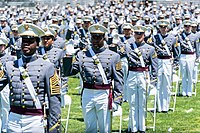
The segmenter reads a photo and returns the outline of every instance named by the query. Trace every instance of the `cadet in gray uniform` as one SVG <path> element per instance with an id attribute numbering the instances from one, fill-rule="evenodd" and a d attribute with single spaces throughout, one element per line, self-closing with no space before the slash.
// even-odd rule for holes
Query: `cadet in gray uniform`
<path id="1" fill-rule="evenodd" d="M 194 33 L 197 37 L 197 44 L 198 48 L 196 49 L 199 55 L 200 53 L 200 32 L 198 31 L 197 30 L 197 22 L 192 22 L 191 26 L 192 28 L 191 32 Z M 193 82 L 196 83 L 197 83 L 198 79 L 198 73 L 199 61 L 200 61 L 198 57 L 195 62 L 194 73 L 193 78 Z"/>
<path id="2" fill-rule="evenodd" d="M 6 85 L 2 91 L 0 93 L 0 117 L 1 115 L 0 119 L 1 123 L 0 121 L 0 131 L 4 133 L 8 132 L 7 131 L 8 118 L 10 107 L 9 96 L 10 90 L 8 85 Z M 0 37 L 0 67 L 2 71 L 3 69 L 3 64 L 4 64 L 9 61 L 14 61 L 15 59 L 15 57 L 5 53 L 5 49 L 8 44 L 8 39 L 4 37 Z"/>
<path id="3" fill-rule="evenodd" d="M 133 27 L 130 23 L 124 23 L 122 26 L 123 31 L 124 35 L 121 39 L 121 40 L 123 44 L 124 45 L 125 45 L 130 42 L 133 42 L 134 40 L 133 35 L 132 37 Z M 127 58 L 125 58 L 122 56 L 121 55 L 122 68 L 124 76 L 124 88 L 123 92 L 124 96 L 123 94 L 123 99 L 124 101 L 128 101 L 127 94 L 127 84 L 126 84 L 128 72 L 128 63 Z"/>
<path id="4" fill-rule="evenodd" d="M 126 44 L 125 51 L 127 55 L 128 63 L 128 68 L 127 87 L 128 101 L 130 109 L 129 120 L 129 130 L 131 130 L 131 132 L 136 132 L 140 131 L 141 132 L 145 132 L 146 129 L 145 124 L 146 102 L 146 91 L 150 82 L 149 70 L 151 70 L 151 75 L 152 75 L 151 79 L 152 81 L 156 79 L 157 75 L 157 55 L 154 47 L 153 47 L 149 45 L 144 42 L 144 33 L 146 29 L 145 27 L 140 25 L 137 25 L 133 27 L 134 31 L 135 42 L 130 43 Z"/>
<path id="5" fill-rule="evenodd" d="M 55 24 L 52 24 L 48 26 L 53 29 L 55 31 L 54 36 L 54 43 L 53 47 L 61 49 L 64 51 L 65 51 L 66 43 L 66 41 L 58 35 L 59 26 Z"/>
<path id="6" fill-rule="evenodd" d="M 180 62 L 180 66 L 182 77 L 182 94 L 183 96 L 187 96 L 191 97 L 192 95 L 192 83 L 193 73 L 195 62 L 195 60 L 199 58 L 199 54 L 197 48 L 198 48 L 197 44 L 197 37 L 195 34 L 191 33 L 191 21 L 187 20 L 185 20 L 183 24 L 184 24 L 184 31 L 180 34 L 181 50 Z"/>
<path id="7" fill-rule="evenodd" d="M 1 33 L 5 33 L 5 34 L 9 39 L 10 35 L 10 30 L 11 32 L 10 28 L 7 23 L 7 18 L 5 16 L 1 16 L 0 20 L 1 22 L 0 31 Z"/>
<path id="8" fill-rule="evenodd" d="M 170 25 L 169 21 L 165 20 L 160 20 L 159 22 L 158 20 L 158 25 L 160 33 L 156 34 L 154 38 L 154 46 L 157 52 L 158 62 L 158 73 L 157 92 L 157 98 L 158 98 L 157 102 L 158 108 L 158 112 L 168 112 L 170 103 L 171 85 L 172 70 L 173 60 L 174 58 L 176 65 L 178 62 L 178 57 L 180 53 L 177 52 L 179 52 L 178 47 L 178 39 L 173 35 L 168 33 L 169 25 Z"/>
<path id="9" fill-rule="evenodd" d="M 44 133 L 46 128 L 47 132 L 53 133 L 60 132 L 60 118 L 61 114 L 60 103 L 60 92 L 59 79 L 57 74 L 55 71 L 54 66 L 51 62 L 46 61 L 42 58 L 38 58 L 36 54 L 36 49 L 39 42 L 39 37 L 45 32 L 38 27 L 32 24 L 27 24 L 25 23 L 19 26 L 20 35 L 22 38 L 22 53 L 23 53 L 21 58 L 12 62 L 6 62 L 4 67 L 4 71 L 2 70 L 2 74 L 0 82 L 0 89 L 2 90 L 5 86 L 5 85 L 9 84 L 10 92 L 10 107 L 11 107 L 9 116 L 8 127 L 8 133 L 13 132 L 17 132 L 21 133 L 26 132 L 32 133 L 30 132 Z M 47 94 L 49 100 L 48 104 L 49 108 L 47 118 L 46 117 L 46 111 L 44 106 L 45 98 L 45 94 Z M 47 124 L 46 124 L 45 119 L 47 119 Z"/>
<path id="10" fill-rule="evenodd" d="M 91 46 L 88 44 L 88 48 L 81 51 L 76 55 L 76 60 L 73 64 L 69 69 L 65 68 L 65 75 L 73 75 L 79 72 L 83 81 L 82 105 L 82 109 L 84 120 L 86 127 L 85 133 L 98 132 L 97 127 L 97 122 L 101 133 L 106 133 L 110 132 L 110 113 L 109 109 L 112 110 L 112 99 L 114 99 L 113 107 L 117 108 L 116 107 L 122 103 L 123 80 L 123 76 L 122 69 L 120 59 L 120 55 L 108 49 L 104 45 L 104 36 L 107 31 L 107 29 L 101 25 L 95 24 L 88 28 L 91 35 Z M 71 57 L 66 57 L 66 59 L 71 59 Z M 112 88 L 112 79 L 114 83 Z"/>
<path id="11" fill-rule="evenodd" d="M 56 69 L 58 74 L 61 78 L 61 99 L 62 97 L 61 103 L 62 101 L 61 106 L 65 106 L 63 105 L 64 103 L 64 95 L 66 94 L 67 90 L 67 77 L 63 77 L 61 67 L 62 69 L 62 62 L 61 64 L 63 56 L 64 55 L 63 50 L 62 50 L 58 48 L 53 47 L 54 41 L 54 31 L 50 29 L 46 28 L 47 29 L 43 29 L 45 30 L 45 34 L 41 37 L 42 39 L 42 44 L 38 49 L 38 53 L 41 55 L 43 55 L 43 58 L 48 61 L 54 64 L 54 66 Z"/>

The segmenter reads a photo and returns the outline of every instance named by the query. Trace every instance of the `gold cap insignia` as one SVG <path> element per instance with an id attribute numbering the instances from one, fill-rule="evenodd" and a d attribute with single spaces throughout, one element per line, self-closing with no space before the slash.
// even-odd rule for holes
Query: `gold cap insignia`
<path id="1" fill-rule="evenodd" d="M 94 26 L 96 30 L 99 30 L 99 25 L 96 25 Z"/>
<path id="2" fill-rule="evenodd" d="M 46 28 L 43 29 L 46 33 L 48 29 Z"/>
<path id="3" fill-rule="evenodd" d="M 28 30 L 29 29 L 29 25 L 24 25 L 25 30 Z"/>

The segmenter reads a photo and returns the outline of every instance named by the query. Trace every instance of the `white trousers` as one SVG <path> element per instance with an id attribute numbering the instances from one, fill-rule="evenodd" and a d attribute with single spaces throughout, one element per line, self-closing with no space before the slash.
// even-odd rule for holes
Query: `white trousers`
<path id="1" fill-rule="evenodd" d="M 199 63 L 197 62 L 195 62 L 193 74 L 193 82 L 196 83 L 197 83 L 198 79 L 198 71 Z"/>
<path id="2" fill-rule="evenodd" d="M 97 122 L 98 124 L 100 133 L 109 133 L 110 131 L 110 112 L 108 108 L 108 100 L 109 90 L 102 90 L 86 89 L 84 88 L 82 96 L 82 111 L 86 128 L 85 132 L 88 133 L 96 133 L 98 132 L 97 127 Z"/>
<path id="3" fill-rule="evenodd" d="M 188 95 L 186 96 L 192 96 L 192 85 L 193 73 L 195 61 L 195 55 L 191 55 L 187 54 L 188 55 L 184 54 L 181 54 L 180 59 L 180 65 L 182 77 L 182 95 L 184 96 Z"/>
<path id="4" fill-rule="evenodd" d="M 122 66 L 122 70 L 124 75 L 123 80 L 124 78 L 124 82 L 123 95 L 123 100 L 127 100 L 126 101 L 128 100 L 127 95 L 127 82 L 126 84 L 127 80 L 128 66 L 128 62 L 127 57 L 126 59 L 125 57 L 121 59 Z"/>
<path id="5" fill-rule="evenodd" d="M 132 132 L 143 131 L 145 131 L 146 130 L 145 123 L 146 103 L 146 82 L 145 77 L 143 72 L 139 72 L 129 71 L 128 77 L 127 80 L 127 84 L 128 98 L 130 110 L 129 117 L 129 130 L 130 128 Z"/>
<path id="6" fill-rule="evenodd" d="M 0 130 L 3 132 L 7 132 L 8 118 L 10 108 L 10 104 L 9 97 L 10 90 L 8 85 L 6 85 L 2 91 L 0 93 L 0 102 L 1 100 L 0 105 L 0 117 L 1 115 L 0 124 Z"/>
<path id="7" fill-rule="evenodd" d="M 43 116 L 36 116 L 28 115 L 24 115 L 13 113 L 11 112 L 9 115 L 9 119 L 7 132 L 10 133 L 44 133 Z"/>
<path id="8" fill-rule="evenodd" d="M 171 86 L 172 69 L 172 64 L 170 59 L 158 59 L 158 74 L 157 91 L 157 99 L 158 97 L 157 101 L 158 109 L 159 112 L 164 111 L 168 111 L 169 109 L 170 100 Z"/>

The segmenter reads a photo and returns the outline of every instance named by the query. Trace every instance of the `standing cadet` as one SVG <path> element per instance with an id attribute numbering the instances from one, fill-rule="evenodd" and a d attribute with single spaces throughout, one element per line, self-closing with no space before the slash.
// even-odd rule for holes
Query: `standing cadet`
<path id="1" fill-rule="evenodd" d="M 59 26 L 55 24 L 53 24 L 49 25 L 50 28 L 55 31 L 54 34 L 54 43 L 53 47 L 58 48 L 64 50 L 63 53 L 65 51 L 66 41 L 58 35 L 59 27 Z"/>
<path id="2" fill-rule="evenodd" d="M 131 131 L 132 132 L 136 132 L 140 131 L 141 132 L 145 132 L 146 129 L 145 124 L 146 102 L 146 92 L 148 87 L 148 83 L 150 82 L 149 74 L 149 70 L 151 70 L 151 76 L 152 74 L 151 80 L 155 80 L 156 79 L 157 69 L 157 55 L 154 47 L 153 47 L 149 45 L 144 42 L 144 34 L 146 29 L 145 27 L 140 25 L 137 25 L 133 27 L 134 31 L 135 42 L 130 43 L 126 44 L 126 48 L 125 48 L 128 60 L 128 70 L 129 70 L 128 74 L 127 81 L 128 99 L 130 108 L 129 121 L 129 127 Z"/>
<path id="3" fill-rule="evenodd" d="M 86 40 L 88 37 L 88 29 L 91 25 L 93 22 L 93 18 L 89 16 L 85 16 L 81 19 L 83 20 L 83 24 L 81 28 L 79 30 L 81 34 L 81 39 L 85 38 Z"/>
<path id="4" fill-rule="evenodd" d="M 0 131 L 4 133 L 6 133 L 7 132 L 8 118 L 10 107 L 9 96 L 10 90 L 8 85 L 6 85 L 0 93 L 0 117 L 1 115 L 0 119 L 1 123 L 0 124 Z M 4 69 L 2 69 L 4 64 L 9 61 L 13 61 L 16 59 L 12 56 L 9 56 L 11 55 L 5 53 L 6 46 L 8 43 L 8 39 L 4 37 L 0 37 L 0 67 L 2 71 Z"/>
<path id="5" fill-rule="evenodd" d="M 158 73 L 157 92 L 157 98 L 158 98 L 157 102 L 158 108 L 158 112 L 168 112 L 169 108 L 170 100 L 171 88 L 171 84 L 172 70 L 173 58 L 174 58 L 176 62 L 174 63 L 178 63 L 177 59 L 179 54 L 178 51 L 178 41 L 174 35 L 168 33 L 168 30 L 170 25 L 169 21 L 165 20 L 162 20 L 158 21 L 158 27 L 160 32 L 154 37 L 154 46 L 157 52 L 158 62 Z"/>
<path id="6" fill-rule="evenodd" d="M 10 48 L 11 55 L 17 56 L 17 58 L 20 58 L 21 56 L 21 41 L 22 41 L 18 33 L 18 25 L 14 25 L 11 27 L 12 33 L 13 36 L 10 38 L 9 46 Z"/>
<path id="7" fill-rule="evenodd" d="M 93 24 L 89 29 L 91 36 L 91 46 L 89 44 L 87 49 L 79 52 L 76 57 L 76 60 L 73 64 L 72 69 L 67 70 L 65 66 L 65 75 L 73 75 L 79 72 L 83 81 L 82 105 L 82 109 L 85 125 L 86 123 L 86 128 L 85 133 L 94 133 L 98 132 L 97 127 L 97 122 L 99 127 L 100 133 L 106 133 L 110 132 L 110 113 L 109 109 L 112 109 L 112 99 L 114 99 L 113 108 L 114 106 L 116 110 L 117 105 L 120 105 L 122 101 L 123 79 L 122 69 L 120 59 L 120 55 L 108 49 L 104 45 L 105 34 L 107 31 L 107 29 L 101 25 L 97 24 Z M 112 79 L 114 83 L 112 88 Z M 114 98 L 111 98 L 113 94 Z M 71 57 L 65 58 L 70 59 Z"/>
<path id="8" fill-rule="evenodd" d="M 195 41 L 197 41 L 197 36 L 193 33 L 191 33 L 191 21 L 187 20 L 186 20 L 183 22 L 184 26 L 184 30 L 180 35 L 181 49 L 180 62 L 180 66 L 182 77 L 182 94 L 183 96 L 187 96 L 191 97 L 192 95 L 192 82 L 193 72 L 196 58 L 197 60 L 199 56 L 199 54 L 197 51 L 198 48 L 197 44 L 199 44 Z"/>
<path id="9" fill-rule="evenodd" d="M 1 22 L 0 31 L 1 33 L 5 33 L 5 34 L 9 39 L 10 35 L 10 27 L 8 26 L 7 19 L 5 16 L 1 16 L 0 20 Z"/>
<path id="10" fill-rule="evenodd" d="M 197 31 L 197 22 L 193 21 L 191 25 L 192 28 L 191 31 L 193 33 L 197 36 L 197 44 L 198 48 L 196 49 L 199 56 L 200 52 L 200 32 Z M 195 62 L 194 72 L 193 79 L 193 83 L 197 83 L 198 79 L 198 73 L 199 61 L 200 61 L 198 57 Z"/>
<path id="11" fill-rule="evenodd" d="M 54 64 L 55 69 L 56 68 L 58 76 L 59 74 L 62 79 L 61 80 L 61 99 L 62 97 L 61 103 L 62 101 L 61 106 L 65 106 L 63 105 L 64 103 L 64 95 L 66 94 L 67 90 L 67 79 L 64 78 L 61 72 L 62 72 L 61 67 L 62 69 L 61 61 L 62 63 L 62 59 L 64 54 L 62 50 L 58 48 L 53 47 L 54 41 L 54 31 L 50 29 L 46 28 L 44 29 L 45 33 L 41 38 L 42 38 L 42 44 L 38 49 L 39 54 L 42 55 L 43 55 L 43 59 L 44 59 Z"/>
<path id="12" fill-rule="evenodd" d="M 10 111 L 8 125 L 8 133 L 13 132 L 31 132 L 44 133 L 45 131 L 44 126 L 47 126 L 46 130 L 48 132 L 60 132 L 60 118 L 61 114 L 60 103 L 60 89 L 58 76 L 54 68 L 53 64 L 38 57 L 36 54 L 37 45 L 39 44 L 39 37 L 45 32 L 38 27 L 32 24 L 26 24 L 26 23 L 19 26 L 19 33 L 22 38 L 22 54 L 21 58 L 12 62 L 6 62 L 5 67 L 4 65 L 4 70 L 1 70 L 0 89 L 2 90 L 5 86 L 5 85 L 9 84 L 10 94 Z M 49 99 L 48 107 L 49 105 L 48 117 L 46 118 L 45 108 L 43 105 L 45 101 L 45 94 L 47 94 Z M 47 125 L 45 123 L 45 119 L 47 119 Z"/>
<path id="13" fill-rule="evenodd" d="M 123 44 L 124 45 L 125 45 L 130 42 L 133 42 L 134 40 L 133 35 L 132 37 L 133 27 L 130 23 L 124 23 L 122 26 L 123 31 L 124 35 L 121 39 L 121 40 Z M 124 76 L 124 84 L 123 95 L 124 93 L 123 98 L 123 100 L 127 102 L 128 101 L 127 94 L 128 93 L 127 90 L 127 84 L 126 84 L 128 72 L 128 63 L 127 58 L 123 58 L 124 56 L 121 57 L 122 64 L 122 68 Z M 121 51 L 122 53 L 124 52 L 122 51 Z M 123 53 L 122 55 L 124 55 Z"/>

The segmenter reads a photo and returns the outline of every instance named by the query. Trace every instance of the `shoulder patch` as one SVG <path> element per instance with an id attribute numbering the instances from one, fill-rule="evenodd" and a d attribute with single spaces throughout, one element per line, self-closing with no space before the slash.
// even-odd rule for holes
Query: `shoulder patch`
<path id="1" fill-rule="evenodd" d="M 72 58 L 72 63 L 76 62 L 76 57 L 74 55 Z"/>
<path id="2" fill-rule="evenodd" d="M 124 46 L 120 48 L 120 52 L 123 53 L 125 52 L 125 50 Z"/>
<path id="3" fill-rule="evenodd" d="M 156 58 L 157 57 L 157 53 L 155 51 L 154 54 L 153 53 L 152 58 Z"/>
<path id="4" fill-rule="evenodd" d="M 50 83 L 51 95 L 61 94 L 60 93 L 60 86 L 59 77 L 56 72 L 55 70 L 54 74 L 50 79 Z"/>
<path id="5" fill-rule="evenodd" d="M 178 37 L 176 37 L 176 40 L 175 47 L 178 47 L 180 45 L 178 41 Z"/>
<path id="6" fill-rule="evenodd" d="M 0 79 L 3 78 L 4 74 L 4 71 L 2 70 L 0 70 Z"/>
<path id="7" fill-rule="evenodd" d="M 122 69 L 122 65 L 120 60 L 116 65 L 116 70 L 121 70 Z"/>
<path id="8" fill-rule="evenodd" d="M 149 39 L 148 37 L 147 43 L 152 43 L 153 41 L 151 36 Z"/>

